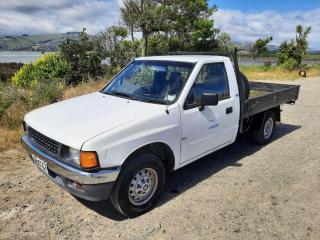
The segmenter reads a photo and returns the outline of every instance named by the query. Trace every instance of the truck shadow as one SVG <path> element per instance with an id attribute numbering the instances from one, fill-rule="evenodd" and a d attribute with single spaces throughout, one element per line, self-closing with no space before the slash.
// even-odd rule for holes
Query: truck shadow
<path id="1" fill-rule="evenodd" d="M 255 153 L 265 146 L 260 146 L 253 142 L 250 135 L 244 135 L 239 137 L 236 142 L 224 148 L 206 156 L 172 173 L 171 174 L 168 179 L 166 189 L 159 202 L 155 207 L 158 207 L 175 198 L 185 191 L 189 189 L 211 176 L 229 166 L 241 167 L 243 165 L 237 162 L 245 157 Z M 116 221 L 121 221 L 127 219 L 127 218 L 118 213 L 113 207 L 110 201 L 92 202 L 81 199 L 78 199 L 82 204 L 103 216 Z M 277 129 L 274 136 L 273 142 L 302 127 L 300 126 L 281 123 L 277 125 Z"/>

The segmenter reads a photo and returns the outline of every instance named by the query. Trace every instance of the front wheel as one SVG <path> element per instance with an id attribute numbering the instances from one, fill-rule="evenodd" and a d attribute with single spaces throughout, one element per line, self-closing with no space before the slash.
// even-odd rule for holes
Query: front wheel
<path id="1" fill-rule="evenodd" d="M 255 141 L 259 144 L 265 144 L 271 141 L 275 131 L 276 125 L 275 114 L 272 112 L 267 112 L 262 120 L 261 124 L 253 131 L 253 137 Z"/>
<path id="2" fill-rule="evenodd" d="M 165 185 L 166 177 L 165 169 L 161 160 L 156 156 L 148 153 L 144 153 L 134 157 L 127 163 L 118 178 L 111 195 L 110 199 L 114 207 L 121 213 L 130 217 L 135 217 L 151 209 L 159 198 Z"/>

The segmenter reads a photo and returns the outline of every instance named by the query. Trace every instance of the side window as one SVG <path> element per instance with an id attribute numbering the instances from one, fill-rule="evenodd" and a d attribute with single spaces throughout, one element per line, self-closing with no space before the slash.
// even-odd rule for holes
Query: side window
<path id="1" fill-rule="evenodd" d="M 226 99 L 230 97 L 230 93 L 229 88 L 227 75 L 224 63 L 212 63 L 210 64 L 205 64 L 200 71 L 192 88 L 189 93 L 188 97 L 185 103 L 185 109 L 189 109 L 197 106 L 201 95 L 205 92 L 216 93 L 218 94 L 219 101 Z"/>

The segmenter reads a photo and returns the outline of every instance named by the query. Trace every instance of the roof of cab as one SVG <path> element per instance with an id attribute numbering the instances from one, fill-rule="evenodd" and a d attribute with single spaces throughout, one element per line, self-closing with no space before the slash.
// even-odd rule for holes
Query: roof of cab
<path id="1" fill-rule="evenodd" d="M 224 61 L 227 57 L 222 56 L 204 55 L 169 55 L 167 56 L 152 56 L 136 58 L 135 60 L 150 60 L 169 61 L 190 62 L 194 63 L 197 62 L 206 60 L 219 61 Z"/>

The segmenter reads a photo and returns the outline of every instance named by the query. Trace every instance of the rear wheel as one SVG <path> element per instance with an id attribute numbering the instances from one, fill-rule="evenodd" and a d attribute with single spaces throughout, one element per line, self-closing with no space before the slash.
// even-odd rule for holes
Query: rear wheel
<path id="1" fill-rule="evenodd" d="M 151 209 L 159 198 L 165 185 L 166 176 L 165 169 L 161 160 L 153 154 L 145 153 L 134 157 L 126 164 L 120 175 L 112 192 L 110 199 L 114 207 L 121 213 L 130 217 L 135 217 Z"/>
<path id="2" fill-rule="evenodd" d="M 258 126 L 254 129 L 253 134 L 254 140 L 259 144 L 265 144 L 271 141 L 275 131 L 276 125 L 275 115 L 274 112 L 266 112 L 260 123 L 260 126 Z"/>

